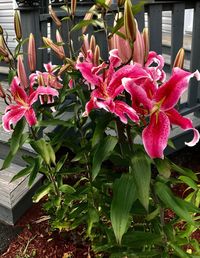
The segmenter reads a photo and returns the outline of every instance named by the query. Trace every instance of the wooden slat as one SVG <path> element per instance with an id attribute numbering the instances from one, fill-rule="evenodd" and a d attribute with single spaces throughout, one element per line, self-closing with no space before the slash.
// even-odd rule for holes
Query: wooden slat
<path id="1" fill-rule="evenodd" d="M 144 8 L 143 10 L 136 14 L 136 19 L 138 23 L 138 27 L 141 33 L 144 27 Z M 140 1 L 141 0 L 133 0 L 133 4 L 138 4 Z"/>
<path id="2" fill-rule="evenodd" d="M 162 5 L 160 4 L 156 5 L 149 5 L 148 16 L 148 22 L 150 38 L 150 49 L 153 51 L 155 51 L 160 54 L 162 53 Z"/>
<path id="3" fill-rule="evenodd" d="M 194 13 L 193 29 L 192 38 L 191 60 L 191 68 L 190 66 L 191 71 L 196 71 L 194 70 L 199 69 L 200 71 L 200 52 L 199 48 L 200 44 L 200 2 L 198 1 L 195 6 Z M 192 77 L 190 84 L 188 95 L 188 106 L 190 107 L 194 106 L 197 102 L 199 97 L 200 97 L 199 88 L 198 89 L 199 84 L 195 78 L 193 79 Z"/>
<path id="4" fill-rule="evenodd" d="M 184 22 L 184 15 L 185 7 L 184 3 L 177 3 L 179 4 L 174 4 L 172 11 L 172 26 L 171 31 L 172 29 L 171 44 L 171 68 L 172 66 L 174 61 L 177 53 L 180 48 L 183 47 L 183 40 Z"/>
<path id="5" fill-rule="evenodd" d="M 47 29 L 48 23 L 45 21 L 44 21 L 40 23 L 41 33 L 41 34 L 43 37 L 47 37 L 48 36 L 47 33 L 48 35 Z M 48 49 L 42 49 L 41 52 L 42 58 L 42 62 L 45 64 L 49 62 L 50 61 L 48 57 Z"/>

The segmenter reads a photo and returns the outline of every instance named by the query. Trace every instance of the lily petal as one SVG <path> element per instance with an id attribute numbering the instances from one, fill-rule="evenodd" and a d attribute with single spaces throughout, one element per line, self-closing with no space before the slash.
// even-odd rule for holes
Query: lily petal
<path id="1" fill-rule="evenodd" d="M 122 82 L 122 80 L 124 77 L 133 78 L 135 82 L 148 78 L 150 78 L 150 75 L 144 70 L 140 64 L 136 64 L 132 65 L 126 65 L 121 68 L 114 73 L 112 78 L 107 88 L 107 92 L 109 93 L 109 96 L 112 96 L 118 87 L 121 86 Z"/>
<path id="2" fill-rule="evenodd" d="M 158 102 L 162 101 L 161 109 L 166 111 L 174 107 L 177 103 L 182 94 L 186 91 L 189 85 L 189 82 L 190 78 L 195 77 L 199 80 L 200 80 L 200 75 L 198 71 L 191 73 L 183 70 L 177 67 L 173 69 L 173 73 L 170 79 L 159 88 L 156 93 L 154 97 L 154 101 Z"/>
<path id="3" fill-rule="evenodd" d="M 22 87 L 19 86 L 19 79 L 17 77 L 13 77 L 15 78 L 13 79 L 10 87 L 11 93 L 15 100 L 19 105 L 23 105 L 27 103 L 28 96 L 27 95 L 25 91 Z"/>
<path id="4" fill-rule="evenodd" d="M 148 97 L 145 90 L 140 86 L 139 86 L 135 83 L 133 79 L 125 78 L 122 79 L 122 84 L 127 92 L 131 95 L 132 105 L 134 109 L 138 112 L 143 114 L 144 109 L 147 109 L 147 111 L 150 111 L 152 107 L 152 102 Z M 141 105 L 142 103 L 143 107 L 141 109 Z"/>
<path id="5" fill-rule="evenodd" d="M 182 129 L 186 131 L 191 129 L 192 131 L 193 129 L 194 135 L 193 140 L 189 142 L 185 142 L 186 145 L 188 146 L 192 146 L 196 145 L 196 144 L 199 140 L 200 136 L 198 130 L 193 127 L 193 125 L 192 121 L 188 118 L 181 116 L 177 110 L 173 109 L 166 111 L 166 115 L 167 115 L 169 119 L 172 124 L 180 126 Z"/>
<path id="6" fill-rule="evenodd" d="M 168 138 L 170 133 L 170 123 L 169 119 L 165 113 L 163 111 L 152 114 L 149 125 L 143 130 L 142 134 L 143 144 L 144 142 L 144 147 L 146 151 L 151 158 L 164 158 L 164 156 L 163 152 L 167 145 Z"/>
<path id="7" fill-rule="evenodd" d="M 31 107 L 30 109 L 26 111 L 24 115 L 29 125 L 30 126 L 31 126 L 35 125 L 37 121 L 36 117 L 35 112 Z"/>
<path id="8" fill-rule="evenodd" d="M 40 86 L 30 95 L 29 100 L 29 105 L 31 105 L 37 101 L 39 95 L 45 95 L 58 96 L 58 92 L 57 90 L 47 86 L 48 87 Z"/>
<path id="9" fill-rule="evenodd" d="M 115 104 L 115 108 L 114 113 L 120 118 L 121 122 L 125 123 L 126 125 L 127 123 L 127 116 L 133 121 L 137 123 L 139 122 L 139 118 L 135 110 L 124 102 L 122 101 L 118 101 L 118 100 L 114 102 Z"/>
<path id="10" fill-rule="evenodd" d="M 11 128 L 11 124 L 15 125 L 24 115 L 26 111 L 26 109 L 18 105 L 10 105 L 6 110 L 6 112 L 2 117 L 3 126 L 4 130 L 9 132 L 9 131 L 13 130 Z"/>

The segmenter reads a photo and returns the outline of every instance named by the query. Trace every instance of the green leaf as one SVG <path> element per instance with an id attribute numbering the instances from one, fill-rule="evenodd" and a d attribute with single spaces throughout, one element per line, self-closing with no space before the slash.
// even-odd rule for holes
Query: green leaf
<path id="1" fill-rule="evenodd" d="M 46 141 L 42 138 L 43 139 L 40 139 L 36 141 L 31 141 L 30 143 L 32 148 L 42 157 L 46 164 L 50 165 L 50 159 L 51 161 L 50 155 L 48 150 Z"/>
<path id="2" fill-rule="evenodd" d="M 22 177 L 27 175 L 32 171 L 33 167 L 31 166 L 29 166 L 25 168 L 20 171 L 12 178 L 10 182 L 12 182 Z"/>
<path id="3" fill-rule="evenodd" d="M 186 184 L 191 188 L 195 190 L 198 190 L 198 187 L 195 181 L 190 178 L 186 176 L 179 176 L 179 180 L 180 180 Z"/>
<path id="4" fill-rule="evenodd" d="M 133 231 L 135 232 L 127 232 L 124 236 L 122 241 L 122 245 L 124 245 L 130 247 L 143 247 L 146 245 L 151 245 L 162 242 L 162 238 L 160 234 L 157 234 L 149 232 L 137 231 Z"/>
<path id="5" fill-rule="evenodd" d="M 64 184 L 60 186 L 59 189 L 62 193 L 72 194 L 73 193 L 77 191 L 71 186 L 67 184 Z"/>
<path id="6" fill-rule="evenodd" d="M 158 171 L 160 175 L 162 175 L 164 178 L 168 179 L 170 177 L 171 173 L 171 167 L 169 162 L 167 161 L 169 160 L 163 159 L 164 160 L 160 159 L 156 159 L 154 160 Z"/>
<path id="7" fill-rule="evenodd" d="M 123 236 L 127 229 L 128 224 L 129 220 L 129 213 L 134 202 L 137 199 L 136 192 L 135 182 L 133 176 L 129 174 L 123 174 L 120 179 L 115 180 L 113 188 L 113 199 L 111 205 L 111 219 L 112 225 L 116 239 L 117 243 L 120 244 Z"/>
<path id="8" fill-rule="evenodd" d="M 109 113 L 106 113 L 106 115 L 102 117 L 100 115 L 100 120 L 99 118 L 96 122 L 96 126 L 93 134 L 92 141 L 92 146 L 93 148 L 96 144 L 100 143 L 101 140 L 105 132 L 105 130 L 107 126 L 111 120 L 111 117 Z"/>
<path id="9" fill-rule="evenodd" d="M 182 200 L 174 196 L 169 187 L 165 185 L 166 184 L 160 182 L 156 182 L 155 185 L 155 191 L 160 200 L 167 206 L 165 207 L 171 208 L 179 217 L 192 224 L 194 224 L 194 221 L 185 206 L 185 202 Z"/>
<path id="10" fill-rule="evenodd" d="M 71 30 L 72 31 L 74 31 L 82 29 L 84 27 L 91 25 L 95 26 L 99 26 L 102 27 L 103 25 L 103 23 L 97 20 L 96 20 L 90 19 L 92 20 L 83 20 L 76 24 Z"/>
<path id="11" fill-rule="evenodd" d="M 190 255 L 188 254 L 180 248 L 180 247 L 173 243 L 169 243 L 169 244 L 174 250 L 177 255 L 181 258 L 190 258 Z"/>
<path id="12" fill-rule="evenodd" d="M 91 232 L 93 224 L 98 222 L 99 220 L 99 216 L 95 208 L 94 207 L 90 207 L 88 210 L 88 222 L 87 220 L 88 225 L 87 232 L 87 236 L 90 236 L 91 234 Z"/>
<path id="13" fill-rule="evenodd" d="M 131 173 L 132 173 L 134 177 L 137 190 L 138 198 L 141 203 L 148 212 L 149 200 L 150 189 L 151 173 L 151 164 L 149 160 L 143 152 L 139 152 L 135 154 L 131 161 Z"/>
<path id="14" fill-rule="evenodd" d="M 67 127 L 72 127 L 73 125 L 71 122 L 58 119 L 50 119 L 48 120 L 38 121 L 37 124 L 37 126 L 50 126 L 48 125 L 56 126 L 61 125 Z"/>
<path id="15" fill-rule="evenodd" d="M 62 168 L 66 161 L 68 156 L 68 152 L 67 154 L 63 155 L 57 163 L 55 169 L 56 172 L 59 172 Z"/>
<path id="16" fill-rule="evenodd" d="M 196 174 L 190 169 L 181 167 L 172 162 L 170 162 L 171 166 L 172 169 L 177 172 L 181 174 L 189 177 L 195 181 L 199 182 L 198 181 L 198 179 Z"/>
<path id="17" fill-rule="evenodd" d="M 21 119 L 17 124 L 15 127 L 11 137 L 10 144 L 10 151 L 5 159 L 3 164 L 1 170 L 8 168 L 14 157 L 19 149 L 23 144 L 26 139 L 27 139 L 26 134 L 26 132 L 24 135 L 22 134 L 25 126 L 25 120 L 23 119 Z"/>
<path id="18" fill-rule="evenodd" d="M 10 151 L 4 160 L 3 165 L 2 164 L 1 170 L 3 170 L 9 167 L 15 155 L 12 155 L 14 154 Z"/>
<path id="19" fill-rule="evenodd" d="M 14 129 L 11 139 L 10 146 L 12 153 L 15 154 L 19 148 L 20 146 L 20 142 L 21 136 L 23 132 L 25 125 L 25 120 L 23 119 L 21 119 L 17 124 Z"/>
<path id="20" fill-rule="evenodd" d="M 106 160 L 109 156 L 115 147 L 118 141 L 116 137 L 111 136 L 107 136 L 104 140 L 102 140 L 101 144 L 98 145 L 96 150 L 94 154 L 93 160 L 92 171 L 92 176 L 93 180 L 95 179 L 99 172 L 101 167 L 102 162 Z"/>
<path id="21" fill-rule="evenodd" d="M 28 185 L 30 187 L 34 182 L 36 178 L 40 168 L 41 164 L 41 159 L 40 157 L 36 157 L 35 160 L 34 165 L 30 174 Z"/>
<path id="22" fill-rule="evenodd" d="M 10 85 L 13 79 L 16 74 L 16 71 L 11 69 L 10 71 L 9 69 L 8 78 L 8 84 Z"/>
<path id="23" fill-rule="evenodd" d="M 50 190 L 51 192 L 52 187 L 52 183 L 48 182 L 48 183 L 40 187 L 36 192 L 33 197 L 33 202 L 36 203 L 40 201 L 45 195 L 49 194 Z"/>

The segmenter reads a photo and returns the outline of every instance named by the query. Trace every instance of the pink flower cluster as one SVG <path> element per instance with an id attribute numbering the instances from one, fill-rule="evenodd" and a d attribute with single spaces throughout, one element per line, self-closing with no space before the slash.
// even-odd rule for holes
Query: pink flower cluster
<path id="1" fill-rule="evenodd" d="M 192 141 L 185 144 L 189 146 L 194 146 L 199 140 L 199 132 L 194 128 L 191 120 L 183 116 L 174 108 L 178 102 L 181 96 L 188 88 L 190 78 L 195 77 L 200 81 L 200 74 L 198 71 L 191 73 L 183 70 L 177 67 L 173 69 L 171 77 L 167 80 L 163 70 L 164 60 L 162 56 L 158 55 L 154 52 L 149 52 L 146 62 L 141 61 L 140 63 L 136 62 L 122 65 L 122 59 L 120 58 L 118 49 L 112 49 L 109 53 L 109 64 L 104 62 L 97 66 L 93 61 L 94 57 L 92 52 L 89 48 L 86 56 L 80 53 L 77 62 L 76 67 L 80 72 L 90 87 L 91 93 L 90 99 L 87 103 L 85 109 L 84 116 L 88 116 L 92 109 L 103 109 L 116 115 L 125 125 L 128 121 L 127 117 L 139 125 L 144 119 L 147 123 L 142 132 L 142 140 L 146 151 L 151 158 L 164 158 L 163 152 L 166 147 L 170 133 L 170 125 L 178 125 L 184 130 L 188 130 L 192 129 L 194 133 L 194 137 Z M 126 102 L 126 100 L 122 100 L 122 95 L 125 91 L 130 94 L 132 102 L 130 107 Z"/>
<path id="2" fill-rule="evenodd" d="M 62 86 L 58 80 L 58 79 L 53 73 L 53 67 L 50 63 L 44 66 L 47 71 L 43 73 L 39 72 L 33 73 L 29 76 L 29 81 L 27 78 L 22 60 L 19 57 L 18 62 L 18 76 L 15 76 L 12 82 L 10 88 L 11 98 L 11 104 L 8 105 L 2 118 L 4 131 L 8 131 L 12 130 L 11 125 L 15 125 L 22 117 L 25 117 L 29 125 L 30 126 L 34 126 L 37 122 L 36 114 L 33 108 L 33 104 L 40 98 L 45 96 L 49 99 L 50 98 L 52 103 L 52 97 L 58 96 L 58 91 L 52 87 L 56 88 L 60 88 Z"/>

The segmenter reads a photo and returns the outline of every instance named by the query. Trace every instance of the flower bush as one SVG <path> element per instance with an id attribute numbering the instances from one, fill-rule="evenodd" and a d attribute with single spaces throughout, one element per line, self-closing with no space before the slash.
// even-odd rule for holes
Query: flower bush
<path id="1" fill-rule="evenodd" d="M 50 7 L 49 12 L 58 29 L 56 33 L 56 43 L 44 36 L 43 41 L 46 48 L 50 48 L 62 61 L 61 65 L 44 64 L 45 71 L 37 71 L 34 35 L 30 34 L 28 41 L 28 62 L 30 74 L 28 79 L 21 55 L 21 46 L 27 42 L 22 39 L 19 16 L 15 13 L 15 27 L 18 43 L 14 55 L 8 48 L 1 29 L 1 39 L 0 52 L 2 60 L 8 63 L 10 67 L 9 79 L 10 87 L 8 93 L 1 87 L 1 97 L 5 100 L 7 107 L 2 118 L 3 128 L 7 131 L 12 131 L 10 143 L 10 151 L 1 169 L 7 168 L 18 150 L 26 141 L 32 148 L 35 154 L 22 157 L 27 165 L 12 180 L 29 174 L 29 186 L 31 186 L 39 172 L 45 175 L 44 183 L 34 196 L 33 201 L 38 202 L 45 196 L 44 208 L 49 215 L 52 229 L 69 231 L 79 228 L 84 238 L 91 242 L 92 249 L 96 257 L 107 255 L 114 257 L 195 257 L 200 254 L 199 244 L 190 236 L 199 226 L 199 212 L 200 192 L 197 175 L 193 171 L 178 166 L 165 157 L 164 151 L 168 144 L 172 145 L 169 139 L 172 124 L 187 130 L 192 130 L 195 137 L 185 145 L 194 146 L 199 140 L 199 131 L 194 128 L 191 120 L 181 115 L 176 107 L 181 96 L 188 89 L 190 78 L 195 77 L 200 80 L 199 71 L 190 72 L 182 70 L 184 49 L 179 50 L 171 75 L 168 80 L 164 71 L 164 58 L 156 53 L 149 50 L 148 35 L 147 29 L 140 33 L 133 13 L 141 4 L 133 7 L 130 0 L 119 1 L 114 24 L 112 28 L 106 24 L 106 16 L 110 9 L 110 1 L 97 1 L 86 14 L 84 20 L 76 24 L 76 1 L 71 1 L 71 8 L 67 5 L 63 7 L 67 14 L 67 23 L 70 28 L 66 47 L 61 34 L 62 21 L 58 18 L 54 10 Z M 82 34 L 81 48 L 78 53 L 74 52 L 71 37 L 75 30 L 86 32 L 87 26 L 98 25 L 105 32 L 109 52 L 107 61 L 101 58 L 101 54 L 104 50 L 96 42 L 94 35 Z M 185 183 L 190 190 L 185 200 L 180 198 L 171 191 L 173 184 Z M 165 216 L 168 211 L 173 212 L 172 218 L 168 221 Z M 176 171 L 176 177 L 171 177 L 171 171 Z M 189 245 L 192 254 L 186 253 Z M 69 56 L 64 55 L 68 46 Z M 184 223 L 184 229 L 179 229 Z"/>

